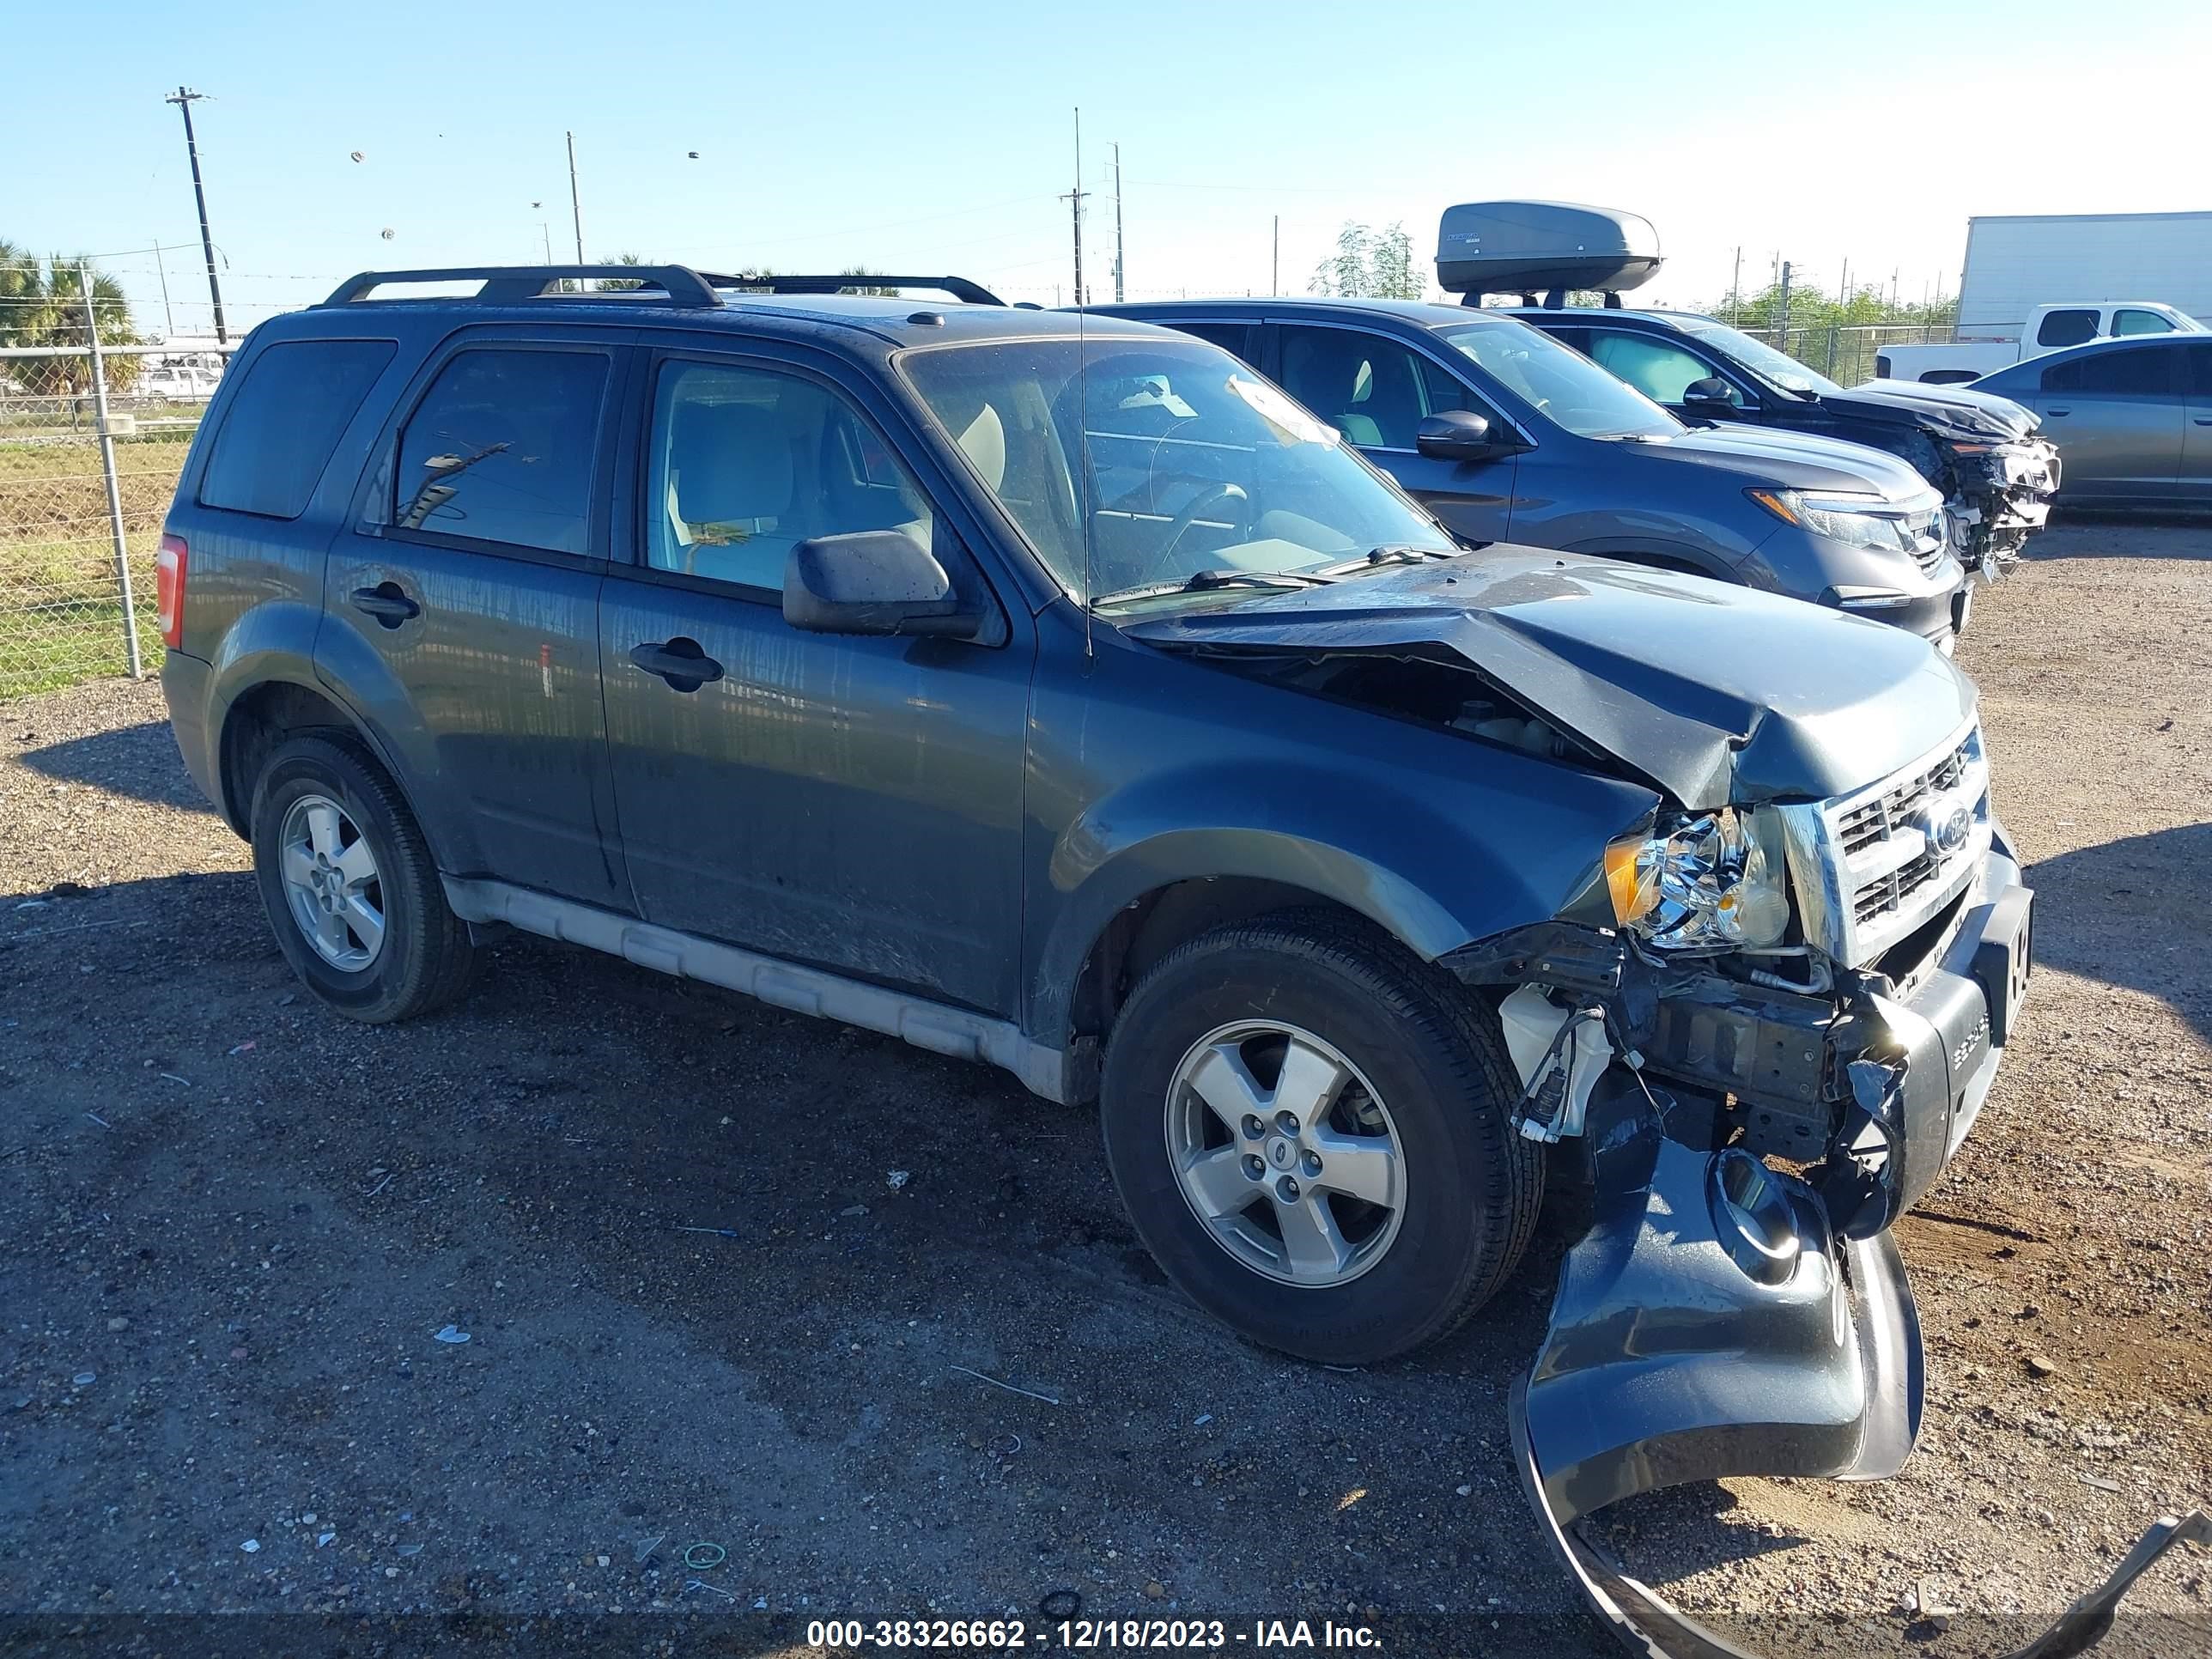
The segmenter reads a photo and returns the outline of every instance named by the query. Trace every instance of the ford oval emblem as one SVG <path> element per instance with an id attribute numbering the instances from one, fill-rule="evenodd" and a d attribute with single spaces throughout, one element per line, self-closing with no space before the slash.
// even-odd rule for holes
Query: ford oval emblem
<path id="1" fill-rule="evenodd" d="M 1929 834 L 1940 854 L 1948 854 L 1957 851 L 1966 844 L 1971 831 L 1972 818 L 1969 809 L 1964 805 L 1954 804 L 1947 809 L 1939 806 L 1930 810 Z"/>

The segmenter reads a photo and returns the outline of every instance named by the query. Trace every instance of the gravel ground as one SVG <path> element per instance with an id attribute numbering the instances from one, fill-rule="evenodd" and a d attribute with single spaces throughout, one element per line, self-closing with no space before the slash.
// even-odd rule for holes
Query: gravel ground
<path id="1" fill-rule="evenodd" d="M 1537 1340 L 1576 1204 L 1558 1189 L 1525 1268 L 1465 1332 L 1417 1360 L 1355 1375 L 1301 1366 L 1238 1345 L 1164 1285 L 1118 1215 L 1088 1114 L 1045 1107 L 995 1073 L 531 940 L 502 945 L 485 987 L 462 1009 L 396 1030 L 349 1024 L 295 994 L 234 841 L 184 777 L 155 686 L 105 682 L 0 709 L 0 1613 L 566 1612 L 752 1607 L 787 1617 L 1029 1613 L 1048 1591 L 1074 1589 L 1086 1614 L 1379 1620 L 1398 1651 L 1606 1651 L 1524 1515 L 1505 1444 L 1503 1401 Z M 2000 805 L 2039 887 L 2037 993 L 1974 1139 L 1900 1234 L 1926 1328 L 1931 1376 L 1926 1432 L 1904 1474 L 1873 1486 L 1741 1479 L 1651 1495 L 1604 1516 L 1600 1534 L 1680 1606 L 1784 1652 L 1996 1653 L 2106 1574 L 2148 1519 L 2212 1498 L 2212 978 L 2192 911 L 2212 871 L 2212 529 L 2092 521 L 2054 527 L 1978 607 L 1960 659 L 1982 684 Z M 2187 1548 L 2142 1583 L 2105 1652 L 2174 1654 L 2212 1649 L 2212 1572 Z M 681 1552 L 702 1541 L 727 1552 L 693 1589 Z"/>

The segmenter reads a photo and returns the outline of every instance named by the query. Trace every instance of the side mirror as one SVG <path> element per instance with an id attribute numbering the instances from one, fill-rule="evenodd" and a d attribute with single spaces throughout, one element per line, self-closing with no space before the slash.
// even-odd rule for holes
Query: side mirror
<path id="1" fill-rule="evenodd" d="M 1682 406 L 1686 409 L 1708 410 L 1734 410 L 1737 408 L 1732 389 L 1725 380 L 1717 376 L 1711 376 L 1691 383 L 1681 393 Z"/>
<path id="2" fill-rule="evenodd" d="M 963 609 L 942 562 L 912 537 L 898 530 L 874 530 L 820 537 L 797 544 L 788 556 L 783 592 L 783 615 L 794 628 L 817 633 L 973 637 L 979 618 Z"/>
<path id="3" fill-rule="evenodd" d="M 1490 422 L 1486 416 L 1463 410 L 1445 410 L 1423 418 L 1417 430 L 1417 448 L 1419 454 L 1431 459 L 1462 462 L 1493 459 L 1509 447 L 1492 438 Z"/>

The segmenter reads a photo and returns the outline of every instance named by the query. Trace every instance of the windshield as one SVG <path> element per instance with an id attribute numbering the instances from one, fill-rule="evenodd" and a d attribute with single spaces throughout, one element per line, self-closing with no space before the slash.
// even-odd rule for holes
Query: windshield
<path id="1" fill-rule="evenodd" d="M 1064 586 L 1079 599 L 1107 601 L 1128 590 L 1186 581 L 1202 572 L 1269 574 L 1313 571 L 1385 547 L 1456 552 L 1445 532 L 1344 444 L 1339 434 L 1225 352 L 1196 340 L 1107 334 L 1083 343 L 1067 336 L 913 350 L 901 358 L 901 371 Z"/>
<path id="2" fill-rule="evenodd" d="M 1840 386 L 1783 352 L 1732 327 L 1708 318 L 1676 316 L 1673 319 L 1683 331 L 1711 343 L 1735 362 L 1783 389 L 1803 395 L 1814 396 L 1841 392 Z"/>
<path id="3" fill-rule="evenodd" d="M 1591 361 L 1534 328 L 1508 319 L 1441 326 L 1438 334 L 1549 421 L 1579 436 L 1601 439 L 1675 436 L 1685 429 L 1670 414 Z"/>

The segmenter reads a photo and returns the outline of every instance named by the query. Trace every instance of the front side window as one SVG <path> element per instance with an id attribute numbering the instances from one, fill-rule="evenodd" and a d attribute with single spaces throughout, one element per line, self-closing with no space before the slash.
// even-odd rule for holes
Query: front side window
<path id="1" fill-rule="evenodd" d="M 1108 335 L 1084 342 L 1065 336 L 916 349 L 901 358 L 900 369 L 929 412 L 1064 587 L 1079 598 L 1186 580 L 1204 570 L 1264 574 L 1312 570 L 1387 544 L 1450 552 L 1455 546 L 1434 521 L 1346 447 L 1338 433 L 1234 358 L 1199 341 Z"/>
<path id="2" fill-rule="evenodd" d="M 342 434 L 374 381 L 397 352 L 396 341 L 313 341 L 275 343 L 260 353 L 246 371 L 215 440 L 199 489 L 201 506 L 283 520 L 297 519 L 306 508 Z"/>
<path id="3" fill-rule="evenodd" d="M 1682 330 L 1759 378 L 1787 392 L 1803 396 L 1821 396 L 1843 390 L 1837 383 L 1776 348 L 1723 323 L 1702 316 L 1676 314 L 1673 319 Z"/>
<path id="4" fill-rule="evenodd" d="M 2095 309 L 2074 307 L 2054 310 L 2045 313 L 2038 328 L 2037 344 L 2047 348 L 2061 348 L 2085 343 L 2097 337 L 2099 313 Z"/>
<path id="5" fill-rule="evenodd" d="M 441 371 L 408 421 L 401 439 L 393 522 L 399 527 L 547 551 L 584 555 L 588 550 L 589 513 L 601 411 L 609 376 L 609 358 L 599 351 L 470 348 L 457 353 Z"/>
<path id="6" fill-rule="evenodd" d="M 918 483 L 840 395 L 810 379 L 764 368 L 678 361 L 664 364 L 656 384 L 647 493 L 647 556 L 651 566 L 773 592 L 782 590 L 790 550 L 804 540 L 866 530 L 902 529 L 928 547 L 933 519 Z"/>
<path id="7" fill-rule="evenodd" d="M 2192 401 L 2200 404 L 2212 404 L 2212 344 L 2192 344 L 2186 347 L 2188 387 Z"/>
<path id="8" fill-rule="evenodd" d="M 1526 404 L 1534 413 L 1573 434 L 1589 438 L 1670 437 L 1686 430 L 1678 420 L 1590 360 L 1531 326 L 1504 319 L 1477 323 L 1446 325 L 1436 332 Z"/>
<path id="9" fill-rule="evenodd" d="M 2099 350 L 2047 367 L 2042 374 L 2042 391 L 2107 396 L 2167 396 L 2172 390 L 2168 351 L 2155 347 L 2118 350 Z"/>
<path id="10" fill-rule="evenodd" d="M 2175 325 L 2172 321 L 2154 312 L 2138 307 L 2121 307 L 2115 312 L 2111 330 L 2113 336 L 2163 334 L 2175 331 Z"/>
<path id="11" fill-rule="evenodd" d="M 1605 329 L 1589 330 L 1589 354 L 1598 364 L 1655 402 L 1669 405 L 1680 404 L 1687 386 L 1713 376 L 1709 365 L 1681 348 L 1650 336 Z M 1741 394 L 1730 387 L 1729 401 L 1741 405 Z"/>
<path id="12" fill-rule="evenodd" d="M 1468 404 L 1461 388 L 1410 348 L 1380 335 L 1328 326 L 1285 325 L 1279 329 L 1282 387 L 1360 447 L 1411 451 L 1416 447 L 1419 422 L 1427 415 Z"/>

